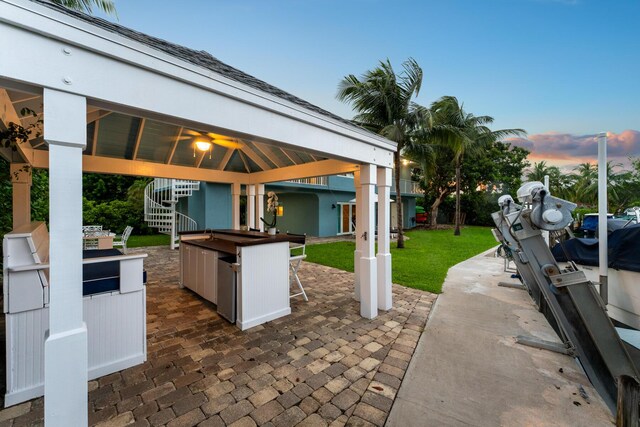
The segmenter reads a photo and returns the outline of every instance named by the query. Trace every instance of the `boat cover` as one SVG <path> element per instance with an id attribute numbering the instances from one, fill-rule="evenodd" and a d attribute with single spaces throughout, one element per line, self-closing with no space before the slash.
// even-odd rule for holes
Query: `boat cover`
<path id="1" fill-rule="evenodd" d="M 640 224 L 634 224 L 611 232 L 608 236 L 608 254 L 609 268 L 640 272 L 640 228 Z M 559 262 L 566 262 L 570 260 L 583 265 L 594 266 L 598 266 L 599 261 L 598 246 L 598 240 L 585 238 L 573 238 L 555 246 L 552 250 L 555 259 Z"/>

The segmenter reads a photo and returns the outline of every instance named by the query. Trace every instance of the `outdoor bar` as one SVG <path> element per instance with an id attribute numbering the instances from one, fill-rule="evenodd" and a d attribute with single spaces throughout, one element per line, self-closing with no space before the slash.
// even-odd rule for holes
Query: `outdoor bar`
<path id="1" fill-rule="evenodd" d="M 208 233 L 198 231 L 182 234 L 180 249 L 180 269 L 181 285 L 188 288 L 217 305 L 218 312 L 242 330 L 250 328 L 291 313 L 289 301 L 289 243 L 304 243 L 304 236 L 290 235 L 285 233 L 272 236 L 262 232 L 235 230 L 213 230 Z M 220 296 L 227 296 L 229 291 L 224 288 L 231 288 L 231 294 L 224 301 Z M 230 268 L 234 273 L 225 274 Z"/>

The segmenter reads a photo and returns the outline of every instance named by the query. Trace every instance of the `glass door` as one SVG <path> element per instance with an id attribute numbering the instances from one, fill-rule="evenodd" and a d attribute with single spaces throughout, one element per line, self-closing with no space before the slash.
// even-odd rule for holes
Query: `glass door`
<path id="1" fill-rule="evenodd" d="M 339 204 L 340 209 L 339 211 L 340 215 L 339 222 L 339 234 L 353 234 L 355 231 L 356 211 L 355 204 L 349 203 L 345 203 L 343 204 Z"/>

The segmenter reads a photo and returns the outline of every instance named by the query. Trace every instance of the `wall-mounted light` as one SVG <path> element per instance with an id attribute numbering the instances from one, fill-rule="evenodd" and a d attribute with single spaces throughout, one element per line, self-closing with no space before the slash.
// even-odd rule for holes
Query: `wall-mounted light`
<path id="1" fill-rule="evenodd" d="M 276 209 L 276 212 L 277 216 L 283 216 L 284 212 L 284 208 L 283 205 L 278 205 Z"/>
<path id="2" fill-rule="evenodd" d="M 213 145 L 210 141 L 199 140 L 195 142 L 194 147 L 194 157 L 196 157 L 196 149 L 199 151 L 204 152 L 202 153 L 209 151 L 209 159 L 211 159 L 212 145 Z"/>
<path id="3" fill-rule="evenodd" d="M 410 160 L 406 159 L 402 159 L 402 164 L 406 166 L 410 163 Z"/>
<path id="4" fill-rule="evenodd" d="M 331 207 L 332 209 L 336 209 L 336 204 L 332 204 Z"/>

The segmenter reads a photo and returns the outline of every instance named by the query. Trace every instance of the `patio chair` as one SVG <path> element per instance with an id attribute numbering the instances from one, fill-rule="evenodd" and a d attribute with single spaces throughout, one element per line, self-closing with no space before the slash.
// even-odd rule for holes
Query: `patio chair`
<path id="1" fill-rule="evenodd" d="M 127 254 L 127 241 L 130 236 L 133 229 L 133 227 L 131 226 L 127 226 L 123 232 L 122 235 L 118 236 L 117 235 L 115 240 L 114 238 L 113 245 L 115 247 L 120 245 L 123 249 L 124 254 Z"/>
<path id="2" fill-rule="evenodd" d="M 302 295 L 305 301 L 309 301 L 306 293 L 299 278 L 298 273 L 301 263 L 306 257 L 306 234 L 304 234 L 305 239 L 305 243 L 301 244 L 295 243 L 289 243 L 289 247 L 290 251 L 294 249 L 302 249 L 302 254 L 298 255 L 290 255 L 289 261 L 289 265 L 291 273 L 291 279 L 295 280 L 300 291 L 300 292 L 290 295 L 290 298 L 293 298 Z"/>

